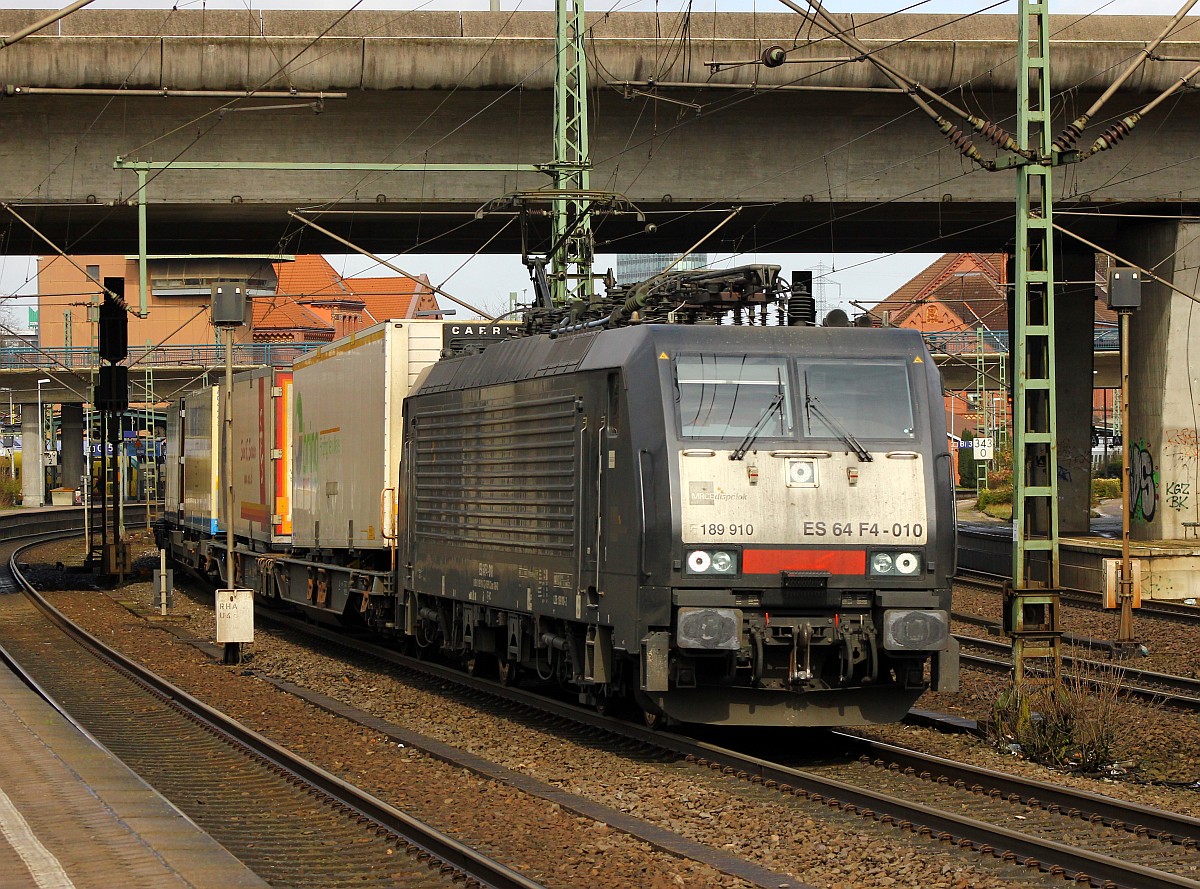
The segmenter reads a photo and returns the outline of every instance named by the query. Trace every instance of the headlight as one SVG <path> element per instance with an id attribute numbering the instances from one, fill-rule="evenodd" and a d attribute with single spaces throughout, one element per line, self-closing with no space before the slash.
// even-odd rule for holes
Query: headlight
<path id="1" fill-rule="evenodd" d="M 873 552 L 869 557 L 871 574 L 889 576 L 912 576 L 920 573 L 922 566 L 922 560 L 920 554 L 912 552 L 881 552 Z"/>
<path id="2" fill-rule="evenodd" d="M 676 644 L 682 648 L 717 650 L 736 650 L 740 649 L 742 616 L 739 609 L 688 607 L 681 607 L 678 612 L 678 621 L 676 637 Z"/>
<path id="3" fill-rule="evenodd" d="M 811 459 L 789 459 L 787 463 L 786 476 L 786 487 L 799 487 L 814 488 L 818 486 L 817 462 Z"/>
<path id="4" fill-rule="evenodd" d="M 701 549 L 687 551 L 685 562 L 686 568 L 685 573 L 692 575 L 713 575 L 732 576 L 737 574 L 738 570 L 737 552 L 732 550 L 714 549 L 709 550 Z"/>
<path id="5" fill-rule="evenodd" d="M 884 648 L 888 650 L 930 651 L 945 650 L 949 636 L 949 629 L 947 612 L 938 610 L 904 610 L 892 609 L 884 612 Z"/>

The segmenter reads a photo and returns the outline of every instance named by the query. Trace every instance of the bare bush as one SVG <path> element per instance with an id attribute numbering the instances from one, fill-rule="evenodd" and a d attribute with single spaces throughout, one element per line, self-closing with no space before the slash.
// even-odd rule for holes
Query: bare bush
<path id="1" fill-rule="evenodd" d="M 1030 760 L 1055 768 L 1079 772 L 1094 772 L 1116 760 L 1116 736 L 1120 718 L 1123 671 L 1120 667 L 1080 661 L 1056 685 L 1025 676 L 1009 686 L 994 704 L 990 738 L 999 749 L 1019 752 Z"/>

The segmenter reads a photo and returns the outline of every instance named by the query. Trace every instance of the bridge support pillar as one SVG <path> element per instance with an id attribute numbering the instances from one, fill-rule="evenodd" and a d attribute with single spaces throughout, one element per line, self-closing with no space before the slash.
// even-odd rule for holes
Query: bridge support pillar
<path id="1" fill-rule="evenodd" d="M 60 408 L 60 427 L 62 444 L 60 456 L 61 464 L 61 483 L 63 487 L 78 488 L 80 484 L 80 478 L 86 473 L 83 449 L 83 406 L 79 404 L 63 404 Z"/>
<path id="2" fill-rule="evenodd" d="M 1182 222 L 1135 225 L 1121 231 L 1116 253 L 1166 279 L 1194 297 L 1190 299 L 1143 275 L 1142 306 L 1131 315 L 1130 325 L 1130 397 L 1129 417 L 1122 418 L 1122 433 L 1129 444 L 1132 481 L 1130 489 L 1131 537 L 1136 540 L 1189 538 L 1185 524 L 1200 521 L 1200 344 L 1200 306 L 1196 301 L 1200 287 L 1200 224 Z"/>
<path id="3" fill-rule="evenodd" d="M 1094 377 L 1095 258 L 1093 252 L 1074 250 L 1059 239 L 1059 255 L 1055 260 L 1056 278 L 1060 281 L 1055 294 L 1056 391 L 1057 419 L 1057 456 L 1060 535 L 1087 534 L 1090 528 L 1092 400 Z"/>
<path id="4" fill-rule="evenodd" d="M 1055 258 L 1055 343 L 1056 428 L 1058 437 L 1056 443 L 1059 535 L 1088 534 L 1090 527 L 1091 467 L 1090 463 L 1092 418 L 1091 411 L 1094 363 L 1095 261 L 1093 254 L 1066 250 L 1060 240 Z M 1013 335 L 1014 306 L 1009 298 L 1010 339 Z M 1010 256 L 1008 279 L 1015 280 L 1015 264 Z M 1012 368 L 1008 379 L 1016 381 L 1016 369 Z M 1014 428 L 1021 418 L 1013 417 Z"/>
<path id="5" fill-rule="evenodd" d="M 28 507 L 39 507 L 45 505 L 44 443 L 42 433 L 42 418 L 38 416 L 38 405 L 34 404 L 21 404 L 22 465 L 21 469 L 22 491 L 22 505 Z"/>

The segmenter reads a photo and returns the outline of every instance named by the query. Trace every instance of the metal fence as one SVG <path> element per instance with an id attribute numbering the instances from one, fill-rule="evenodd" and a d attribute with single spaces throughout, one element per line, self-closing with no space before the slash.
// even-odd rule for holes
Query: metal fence
<path id="1" fill-rule="evenodd" d="M 959 331 L 957 332 L 925 332 L 923 335 L 929 349 L 935 354 L 978 354 L 982 347 L 984 352 L 993 353 L 1008 353 L 1009 339 L 1007 331 L 983 331 L 982 335 L 977 331 Z"/>
<path id="2" fill-rule="evenodd" d="M 225 360 L 225 347 L 213 344 L 159 345 L 151 349 L 130 347 L 127 363 L 132 368 L 180 367 L 222 367 Z M 17 347 L 0 350 L 0 370 L 52 369 L 56 368 L 93 369 L 100 365 L 95 348 L 51 348 Z M 978 355 L 981 347 L 987 354 L 1007 354 L 1009 350 L 1009 333 L 1004 331 L 961 331 L 957 332 L 926 332 L 923 337 L 933 354 Z M 253 343 L 233 345 L 233 363 L 237 366 L 289 366 L 293 360 L 319 347 L 325 343 Z M 1114 327 L 1096 327 L 1094 334 L 1095 351 L 1117 351 L 1119 347 L 1118 329 Z"/>
<path id="3" fill-rule="evenodd" d="M 981 335 L 979 331 L 937 332 L 927 332 L 923 334 L 930 351 L 936 354 L 979 354 L 981 342 L 986 353 L 1008 353 L 1010 344 L 1008 331 L 992 331 L 984 330 Z M 1093 341 L 1095 351 L 1119 351 L 1119 332 L 1117 327 L 1095 327 Z"/>
<path id="4" fill-rule="evenodd" d="M 185 345 L 161 345 L 151 349 L 130 347 L 127 363 L 132 368 L 184 367 L 221 367 L 225 361 L 225 347 L 209 344 Z M 65 367 L 75 369 L 94 369 L 100 364 L 95 348 L 47 348 L 19 347 L 4 349 L 0 354 L 0 370 L 52 369 Z M 232 356 L 235 366 L 288 366 L 296 359 L 319 347 L 323 343 L 255 343 L 234 345 Z"/>

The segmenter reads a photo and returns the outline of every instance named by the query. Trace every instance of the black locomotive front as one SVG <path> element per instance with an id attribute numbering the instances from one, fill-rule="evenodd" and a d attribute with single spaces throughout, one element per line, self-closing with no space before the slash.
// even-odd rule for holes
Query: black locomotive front
<path id="1" fill-rule="evenodd" d="M 671 469 L 672 563 L 661 568 L 670 579 L 672 626 L 654 629 L 642 641 L 642 663 L 658 670 L 642 676 L 642 694 L 669 715 L 682 721 L 789 724 L 850 724 L 898 720 L 927 686 L 925 666 L 933 659 L 935 684 L 950 689 L 958 679 L 955 645 L 949 634 L 949 575 L 953 570 L 954 523 L 940 379 L 918 334 L 910 331 L 794 328 L 696 330 L 683 329 L 658 335 L 657 371 L 665 408 L 662 459 Z"/>

